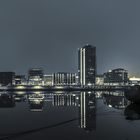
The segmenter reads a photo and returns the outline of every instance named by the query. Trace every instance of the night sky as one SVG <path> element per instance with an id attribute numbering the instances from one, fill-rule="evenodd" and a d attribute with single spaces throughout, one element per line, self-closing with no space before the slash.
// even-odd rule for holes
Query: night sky
<path id="1" fill-rule="evenodd" d="M 140 14 L 140 0 L 0 0 L 0 71 L 14 71 L 19 74 L 23 74 L 27 73 L 28 69 L 32 67 L 43 67 L 47 74 L 59 71 L 73 72 L 77 72 L 77 67 L 78 59 L 77 52 L 78 48 L 83 47 L 86 43 L 91 44 L 97 47 L 97 69 L 98 73 L 102 73 L 111 69 L 121 67 L 129 70 L 130 75 L 140 76 Z"/>

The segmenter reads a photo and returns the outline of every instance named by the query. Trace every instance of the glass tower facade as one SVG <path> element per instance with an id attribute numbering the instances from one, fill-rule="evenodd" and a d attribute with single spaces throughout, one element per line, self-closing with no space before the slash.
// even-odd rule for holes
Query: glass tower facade
<path id="1" fill-rule="evenodd" d="M 78 64 L 79 62 L 78 66 L 79 82 L 80 85 L 93 85 L 95 84 L 96 74 L 96 47 L 95 47 L 91 45 L 85 45 L 84 47 L 79 49 L 78 52 L 78 58 L 79 56 L 78 61 L 79 61 Z"/>

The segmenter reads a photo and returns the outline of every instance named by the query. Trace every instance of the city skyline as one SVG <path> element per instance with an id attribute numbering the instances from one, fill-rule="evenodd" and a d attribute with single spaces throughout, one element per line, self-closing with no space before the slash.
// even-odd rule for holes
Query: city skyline
<path id="1" fill-rule="evenodd" d="M 1 117 L 0 122 L 0 140 L 8 139 L 29 140 L 44 140 L 48 139 L 55 140 L 61 139 L 99 140 L 114 140 L 112 139 L 121 140 L 139 140 L 140 135 L 139 131 L 140 125 L 140 65 L 138 60 L 140 59 L 140 20 L 139 16 L 140 10 L 140 0 L 0 0 L 0 113 Z"/>
<path id="2" fill-rule="evenodd" d="M 0 71 L 14 71 L 17 73 L 27 73 L 28 68 L 37 67 L 43 67 L 46 73 L 61 71 L 68 71 L 73 72 L 77 71 L 77 49 L 88 43 L 97 46 L 97 68 L 98 73 L 102 73 L 111 69 L 121 67 L 128 69 L 131 74 L 138 76 L 140 75 L 140 67 L 138 62 L 139 56 L 139 34 L 140 30 L 139 23 L 139 13 L 140 11 L 139 6 L 140 2 L 138 1 L 123 0 L 113 1 L 93 0 L 95 1 L 87 0 L 88 1 L 80 0 L 72 1 L 66 0 L 36 1 L 38 0 L 10 1 L 0 1 L 0 17 L 1 21 L 0 26 L 0 49 L 1 47 L 0 56 Z"/>
<path id="3" fill-rule="evenodd" d="M 74 67 L 76 67 L 76 71 L 73 72 L 69 70 L 70 71 L 63 71 L 65 70 L 59 71 L 58 71 L 47 73 L 46 73 L 45 69 L 46 71 L 45 67 L 44 67 L 40 65 L 40 67 L 34 66 L 35 67 L 30 67 L 25 71 L 22 73 L 17 73 L 16 69 L 14 72 L 13 70 L 1 71 L 0 72 L 13 72 L 17 75 L 23 75 L 27 77 L 28 77 L 28 72 L 33 69 L 39 70 L 37 69 L 39 69 L 43 71 L 44 75 L 52 74 L 62 72 L 63 73 L 74 73 L 78 76 L 81 77 L 83 74 L 83 76 L 88 74 L 88 71 L 86 71 L 85 75 L 84 72 L 81 76 L 80 71 L 82 71 L 82 69 L 85 69 L 85 70 L 90 68 L 91 69 L 93 69 L 93 71 L 89 71 L 89 72 L 94 73 L 94 78 L 98 75 L 102 75 L 106 73 L 107 72 L 109 72 L 116 69 L 124 69 L 124 67 L 115 67 L 111 69 L 106 70 L 108 71 L 102 71 L 104 72 L 100 73 L 96 70 L 98 70 L 97 55 L 97 47 L 87 43 L 88 44 L 86 44 L 80 48 L 77 49 L 77 66 Z M 135 76 L 135 75 L 131 73 L 130 72 L 128 76 L 131 78 L 134 78 Z M 83 59 L 86 55 L 87 59 L 86 57 L 85 61 L 86 59 L 86 63 L 82 60 L 81 61 L 81 57 Z M 84 50 L 86 53 L 86 51 L 88 52 L 84 57 Z M 88 48 L 93 48 L 93 51 L 92 49 L 88 51 Z M 85 65 L 86 64 L 86 67 L 85 68 L 81 65 Z M 90 60 L 92 62 L 87 62 Z M 91 74 L 90 76 L 93 78 L 93 77 Z M 87 56 L 89 55 L 89 59 Z M 81 82 L 79 81 L 79 83 L 83 83 Z M 85 79 L 81 80 L 84 81 L 84 80 Z M 83 64 L 80 63 L 82 62 Z M 82 66 L 83 68 L 80 67 Z M 92 65 L 92 68 L 91 67 Z M 94 80 L 95 82 L 95 79 Z"/>

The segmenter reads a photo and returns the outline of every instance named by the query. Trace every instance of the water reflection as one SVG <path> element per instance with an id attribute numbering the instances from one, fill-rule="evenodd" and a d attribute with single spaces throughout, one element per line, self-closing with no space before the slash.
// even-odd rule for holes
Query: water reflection
<path id="1" fill-rule="evenodd" d="M 78 106 L 78 101 L 77 103 L 78 96 L 75 94 L 71 93 L 67 93 L 61 94 L 63 93 L 60 93 L 56 94 L 51 95 L 53 96 L 52 99 L 52 105 L 55 106 Z"/>
<path id="2" fill-rule="evenodd" d="M 1 93 L 0 96 L 0 107 L 2 108 L 6 107 L 7 108 L 15 107 L 15 102 L 13 97 L 14 96 L 7 93 Z"/>
<path id="3" fill-rule="evenodd" d="M 123 109 L 127 106 L 128 102 L 129 101 L 125 98 L 124 93 L 125 92 L 116 91 L 118 92 L 106 92 L 102 94 L 103 98 L 103 100 L 104 104 L 108 106 L 108 107 L 112 107 L 118 109 Z"/>
<path id="4" fill-rule="evenodd" d="M 23 128 L 24 129 L 19 130 L 19 124 L 13 128 L 17 130 L 14 134 L 15 136 L 20 135 L 20 136 L 41 131 L 41 133 L 45 132 L 46 136 L 51 135 L 59 135 L 75 136 L 73 137 L 79 136 L 81 140 L 82 137 L 88 140 L 93 139 L 93 135 L 96 134 L 98 135 L 98 139 L 101 140 L 106 136 L 109 140 L 113 140 L 114 136 L 110 134 L 116 134 L 118 137 L 115 138 L 119 139 L 124 140 L 121 136 L 123 135 L 129 136 L 121 130 L 121 126 L 127 130 L 131 133 L 132 129 L 130 131 L 131 125 L 127 128 L 126 127 L 130 121 L 126 121 L 126 119 L 131 120 L 140 120 L 140 105 L 132 104 L 124 97 L 124 92 L 120 91 L 110 92 L 111 91 L 95 92 L 62 92 L 58 92 L 44 93 L 45 92 L 26 93 L 22 94 L 14 93 L 7 93 L 3 95 L 1 93 L 0 100 L 0 107 L 6 107 L 12 108 L 6 111 L 6 113 L 2 111 L 7 109 L 0 109 L 1 115 L 5 113 L 5 116 L 1 118 L 0 123 L 4 122 L 4 118 L 9 123 L 4 124 L 6 130 L 6 126 L 10 128 L 10 121 L 16 123 L 17 119 Z M 9 115 L 13 115 L 9 121 L 7 118 L 9 112 Z M 12 134 L 6 136 L 11 138 L 13 136 L 13 132 Z M 0 126 L 0 131 L 2 131 L 4 127 Z M 119 138 L 118 132 L 122 134 Z M 19 112 L 22 114 L 19 118 Z M 11 132 L 11 129 L 6 131 Z M 30 122 L 34 122 L 31 125 Z M 13 110 L 13 114 L 11 110 Z M 15 122 L 13 121 L 15 118 Z M 115 123 L 117 124 L 115 127 Z"/>
<path id="5" fill-rule="evenodd" d="M 43 111 L 44 101 L 44 94 L 30 94 L 32 95 L 28 95 L 28 99 L 29 107 L 30 111 Z"/>
<path id="6" fill-rule="evenodd" d="M 96 108 L 95 93 L 93 92 L 81 92 L 80 94 L 74 93 L 67 93 L 63 94 L 61 93 L 53 94 L 52 101 L 52 105 L 55 106 L 62 107 L 60 106 L 65 106 L 65 107 L 69 106 L 78 107 L 79 109 L 79 117 L 78 115 L 79 120 L 79 124 L 80 128 L 82 128 L 88 131 L 90 131 L 95 130 L 96 126 Z"/>
<path id="7" fill-rule="evenodd" d="M 16 103 L 17 102 L 26 102 L 27 96 L 23 94 L 14 94 L 13 97 Z"/>
<path id="8" fill-rule="evenodd" d="M 124 112 L 124 114 L 127 120 L 140 120 L 140 104 L 131 104 L 127 106 Z"/>
<path id="9" fill-rule="evenodd" d="M 79 100 L 80 98 L 79 103 L 80 107 L 79 108 L 79 113 L 80 121 L 79 123 L 81 128 L 83 128 L 88 131 L 91 131 L 96 129 L 96 105 L 95 94 L 92 92 L 81 92 L 80 96 Z"/>

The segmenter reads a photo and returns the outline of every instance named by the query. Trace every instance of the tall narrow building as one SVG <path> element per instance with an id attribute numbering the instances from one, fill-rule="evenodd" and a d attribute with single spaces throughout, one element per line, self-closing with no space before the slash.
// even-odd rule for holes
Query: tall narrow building
<path id="1" fill-rule="evenodd" d="M 79 84 L 82 85 L 86 86 L 87 85 L 93 85 L 95 84 L 96 72 L 96 47 L 86 44 L 88 45 L 86 45 L 78 50 L 78 64 L 79 62 L 78 66 L 79 80 Z"/>

